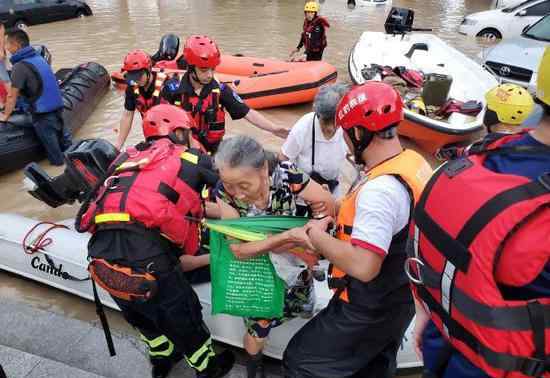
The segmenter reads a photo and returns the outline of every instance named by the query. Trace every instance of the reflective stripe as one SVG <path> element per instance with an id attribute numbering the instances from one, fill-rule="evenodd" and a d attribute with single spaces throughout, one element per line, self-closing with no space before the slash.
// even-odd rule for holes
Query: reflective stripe
<path id="1" fill-rule="evenodd" d="M 125 162 L 119 165 L 115 170 L 116 171 L 131 169 L 136 167 L 140 167 L 140 168 L 146 165 L 150 162 L 150 158 L 144 158 L 136 162 L 132 161 L 130 162 Z"/>
<path id="2" fill-rule="evenodd" d="M 204 186 L 201 192 L 201 197 L 204 199 L 208 199 L 209 195 L 209 188 L 205 186 L 205 188 Z"/>
<path id="3" fill-rule="evenodd" d="M 96 224 L 100 223 L 109 222 L 116 222 L 114 221 L 122 222 L 126 222 L 130 221 L 130 214 L 126 213 L 106 213 L 102 214 L 96 215 L 94 219 Z"/>
<path id="4" fill-rule="evenodd" d="M 180 155 L 181 159 L 182 159 L 187 161 L 193 164 L 198 164 L 198 156 L 188 152 L 184 152 Z"/>
<path id="5" fill-rule="evenodd" d="M 147 339 L 143 334 L 140 334 L 141 339 L 148 345 L 149 349 L 149 355 L 152 357 L 156 357 L 160 356 L 165 357 L 169 357 L 173 353 L 174 349 L 174 345 L 166 336 L 162 335 L 152 340 Z M 167 348 L 159 348 L 165 344 L 167 344 Z"/>
<path id="6" fill-rule="evenodd" d="M 415 225 L 414 228 L 414 237 L 413 241 L 414 249 L 414 257 L 417 258 L 419 257 L 419 236 L 420 232 L 418 226 Z M 421 277 L 419 274 L 419 279 L 421 279 Z"/>
<path id="7" fill-rule="evenodd" d="M 191 357 L 185 357 L 188 364 L 199 372 L 203 371 L 207 368 L 209 361 L 210 357 L 214 357 L 215 353 L 212 348 L 211 342 L 213 341 L 209 338 L 203 345 L 203 346 L 196 351 Z"/>
<path id="8" fill-rule="evenodd" d="M 444 310 L 450 315 L 451 309 L 451 292 L 456 271 L 456 267 L 448 259 L 445 265 L 444 272 L 441 278 L 441 303 Z M 449 333 L 445 324 L 444 326 L 444 330 L 448 337 Z"/>

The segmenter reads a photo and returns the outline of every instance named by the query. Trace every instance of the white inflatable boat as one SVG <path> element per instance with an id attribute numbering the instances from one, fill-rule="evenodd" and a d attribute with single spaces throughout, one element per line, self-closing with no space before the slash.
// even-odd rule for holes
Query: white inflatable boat
<path id="1" fill-rule="evenodd" d="M 366 80 L 363 69 L 369 67 L 373 64 L 393 67 L 402 66 L 428 74 L 432 73 L 451 76 L 452 82 L 448 97 L 465 102 L 471 100 L 478 101 L 485 105 L 484 94 L 498 84 L 496 79 L 480 65 L 432 34 L 414 33 L 403 35 L 393 35 L 380 32 L 364 32 L 350 53 L 348 67 L 351 78 L 355 84 L 363 84 Z M 482 129 L 483 111 L 476 116 L 470 116 L 459 113 L 454 113 L 447 119 L 434 119 L 406 109 L 405 114 L 405 119 L 399 127 L 399 133 L 414 140 L 424 149 L 431 152 L 444 145 L 469 139 L 472 135 Z"/>
<path id="2" fill-rule="evenodd" d="M 23 250 L 23 242 L 26 237 L 26 245 L 32 245 L 33 241 L 52 226 L 47 224 L 38 225 L 39 221 L 12 214 L 1 213 L 0 218 L 0 268 L 92 301 L 93 297 L 92 286 L 88 278 L 87 265 L 87 245 L 90 235 L 77 233 L 72 228 L 72 221 L 61 222 L 71 228 L 54 228 L 47 232 L 45 237 L 52 240 L 48 243 L 44 243 L 44 247 L 33 253 Z M 242 339 L 245 329 L 241 318 L 225 315 L 211 316 L 210 284 L 194 285 L 203 306 L 203 316 L 215 340 L 242 348 Z M 265 352 L 269 356 L 280 359 L 290 338 L 308 320 L 304 319 L 295 319 L 272 331 Z M 410 325 L 398 355 L 398 368 L 420 367 L 421 363 L 417 358 L 412 345 L 411 327 Z M 323 308 L 329 301 L 331 294 L 325 282 L 316 282 L 317 311 Z M 106 292 L 99 288 L 99 294 L 103 304 L 114 309 L 118 309 L 115 303 Z"/>

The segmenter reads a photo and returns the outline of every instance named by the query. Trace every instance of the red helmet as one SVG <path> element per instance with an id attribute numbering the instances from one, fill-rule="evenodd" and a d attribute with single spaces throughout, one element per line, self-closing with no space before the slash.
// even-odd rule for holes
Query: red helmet
<path id="1" fill-rule="evenodd" d="M 220 64 L 221 58 L 221 54 L 216 44 L 213 40 L 206 36 L 192 35 L 186 41 L 183 52 L 184 58 L 188 65 L 200 68 L 211 68 L 213 69 Z"/>
<path id="2" fill-rule="evenodd" d="M 189 129 L 195 127 L 195 121 L 189 113 L 180 108 L 173 105 L 165 104 L 161 104 L 155 106 L 148 110 L 143 121 L 143 132 L 146 139 L 152 137 L 170 136 L 171 133 L 180 128 Z"/>
<path id="3" fill-rule="evenodd" d="M 342 98 L 337 107 L 335 124 L 343 129 L 348 130 L 356 126 L 362 127 L 372 132 L 379 132 L 399 123 L 404 117 L 402 100 L 398 92 L 391 86 L 381 82 L 369 81 L 359 86 L 356 86 L 351 90 Z"/>
<path id="4" fill-rule="evenodd" d="M 142 50 L 134 50 L 129 53 L 126 56 L 123 63 L 123 70 L 126 71 L 149 70 L 152 66 L 152 61 L 150 57 L 147 53 Z"/>

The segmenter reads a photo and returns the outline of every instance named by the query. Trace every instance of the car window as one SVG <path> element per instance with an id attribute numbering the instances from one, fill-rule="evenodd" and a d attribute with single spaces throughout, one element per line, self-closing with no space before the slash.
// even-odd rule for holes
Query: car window
<path id="1" fill-rule="evenodd" d="M 526 11 L 526 15 L 529 16 L 543 16 L 550 12 L 550 1 L 545 1 L 527 8 L 525 9 Z"/>
<path id="2" fill-rule="evenodd" d="M 38 3 L 38 0 L 14 0 L 14 4 L 17 5 L 25 5 L 34 4 Z"/>
<path id="3" fill-rule="evenodd" d="M 502 12 L 509 13 L 519 9 L 530 3 L 532 3 L 536 1 L 537 0 L 527 0 L 520 3 L 519 4 L 504 8 L 502 11 Z"/>
<path id="4" fill-rule="evenodd" d="M 523 35 L 525 37 L 534 39 L 538 40 L 549 41 L 550 43 L 550 15 L 543 18 L 538 22 L 532 25 Z"/>

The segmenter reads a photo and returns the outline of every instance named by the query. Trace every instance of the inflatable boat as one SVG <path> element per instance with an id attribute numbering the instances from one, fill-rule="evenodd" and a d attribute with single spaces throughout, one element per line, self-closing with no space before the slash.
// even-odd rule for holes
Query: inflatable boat
<path id="1" fill-rule="evenodd" d="M 99 64 L 91 62 L 77 66 L 73 69 L 60 69 L 56 74 L 60 84 L 64 105 L 63 117 L 65 124 L 73 133 L 81 127 L 107 92 L 110 84 L 109 74 L 104 67 Z M 7 122 L 0 124 L 0 175 L 24 167 L 27 163 L 43 158 L 45 153 L 41 144 L 35 135 L 34 130 L 30 126 L 32 122 L 30 114 L 13 114 Z"/>
<path id="2" fill-rule="evenodd" d="M 365 69 L 375 66 L 403 67 L 422 72 L 426 76 L 432 74 L 452 79 L 447 98 L 463 102 L 472 101 L 483 106 L 485 102 L 484 96 L 486 92 L 498 84 L 497 80 L 480 65 L 432 34 L 417 33 L 392 35 L 379 32 L 364 32 L 351 51 L 348 63 L 349 72 L 353 83 L 360 84 L 377 77 L 371 78 Z M 423 115 L 408 107 L 405 110 L 405 118 L 398 130 L 401 135 L 411 138 L 427 151 L 433 152 L 441 146 L 470 139 L 476 133 L 482 130 L 483 110 L 474 116 L 456 112 L 444 119 Z"/>
<path id="3" fill-rule="evenodd" d="M 258 109 L 303 103 L 312 101 L 320 86 L 329 83 L 336 82 L 337 72 L 335 67 L 323 61 L 307 62 L 290 62 L 241 56 L 222 55 L 221 63 L 216 70 L 216 77 L 218 81 L 230 86 L 244 101 L 251 108 Z M 173 70 L 177 68 L 176 60 L 159 62 L 154 66 L 159 69 Z M 123 72 L 118 71 L 111 74 L 114 84 L 125 86 Z"/>
<path id="4" fill-rule="evenodd" d="M 2 213 L 0 217 L 0 268 L 13 273 L 89 300 L 93 300 L 92 286 L 87 272 L 87 245 L 90 235 L 78 233 L 72 229 L 72 220 L 60 224 L 44 223 L 18 215 Z M 245 330 L 242 318 L 225 315 L 211 315 L 211 304 L 210 283 L 194 285 L 203 307 L 203 316 L 215 340 L 242 348 L 242 340 Z M 291 336 L 308 321 L 298 317 L 277 328 L 271 333 L 266 345 L 265 354 L 275 358 L 280 359 Z M 421 365 L 413 349 L 412 324 L 407 331 L 398 354 L 398 368 L 413 368 Z M 320 282 L 315 281 L 316 299 L 316 312 L 326 306 L 331 296 L 326 281 Z M 103 304 L 117 310 L 117 306 L 107 293 L 98 287 L 101 300 Z"/>

